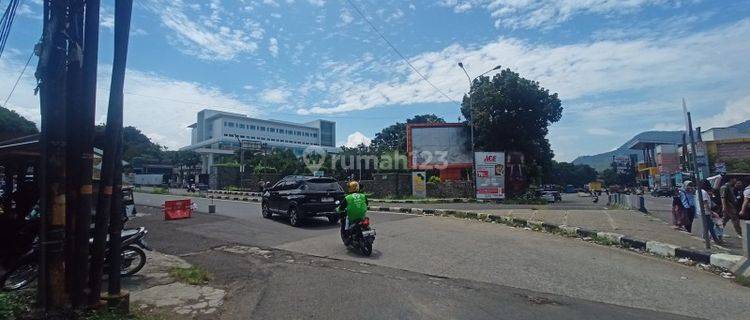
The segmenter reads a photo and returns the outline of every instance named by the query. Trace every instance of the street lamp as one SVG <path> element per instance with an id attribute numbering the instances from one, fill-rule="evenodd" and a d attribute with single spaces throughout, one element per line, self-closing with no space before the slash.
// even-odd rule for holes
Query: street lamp
<path id="1" fill-rule="evenodd" d="M 475 152 L 474 133 L 474 120 L 475 118 L 473 113 L 474 109 L 473 102 L 473 81 L 486 74 L 493 71 L 501 69 L 501 65 L 498 65 L 491 69 L 481 74 L 473 79 L 470 77 L 467 71 L 462 62 L 458 62 L 458 66 L 463 70 L 469 82 L 469 92 L 468 92 L 470 100 L 469 101 L 470 132 L 471 146 L 472 168 L 472 172 L 473 176 L 472 179 L 474 186 L 475 192 L 476 194 L 476 164 L 474 152 Z"/>

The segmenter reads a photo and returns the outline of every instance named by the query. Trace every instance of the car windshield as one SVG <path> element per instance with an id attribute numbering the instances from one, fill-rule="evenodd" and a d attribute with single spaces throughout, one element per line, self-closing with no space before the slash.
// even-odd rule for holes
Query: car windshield
<path id="1" fill-rule="evenodd" d="M 342 191 L 341 187 L 335 180 L 331 179 L 310 179 L 312 180 L 307 180 L 304 184 L 306 190 L 313 191 Z"/>

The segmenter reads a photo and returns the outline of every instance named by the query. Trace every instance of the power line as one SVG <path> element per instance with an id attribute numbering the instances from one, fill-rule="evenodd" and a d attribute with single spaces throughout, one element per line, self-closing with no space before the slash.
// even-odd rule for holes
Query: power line
<path id="1" fill-rule="evenodd" d="M 9 100 L 13 94 L 16 88 L 24 74 L 31 60 L 34 55 L 34 51 L 32 51 L 23 68 L 21 72 L 13 85 L 11 90 L 2 105 L 2 106 L 7 108 L 7 104 Z"/>
<path id="2" fill-rule="evenodd" d="M 19 2 L 19 0 L 10 0 L 6 9 L 3 15 L 0 19 L 0 55 L 1 57 L 8 39 L 11 27 L 15 18 L 16 12 Z"/>
<path id="3" fill-rule="evenodd" d="M 426 82 L 431 86 L 439 93 L 444 97 L 453 102 L 460 105 L 460 103 L 446 94 L 429 80 L 394 46 L 377 28 L 367 17 L 360 9 L 360 8 L 353 3 L 352 0 L 346 0 L 349 4 L 365 21 L 369 25 L 373 31 L 379 35 L 381 39 L 385 41 L 388 45 L 404 62 Z"/>

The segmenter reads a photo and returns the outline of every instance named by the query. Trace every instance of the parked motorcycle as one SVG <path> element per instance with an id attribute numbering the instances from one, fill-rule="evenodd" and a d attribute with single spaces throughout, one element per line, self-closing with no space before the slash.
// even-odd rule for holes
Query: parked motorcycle
<path id="1" fill-rule="evenodd" d="M 38 275 L 39 268 L 40 245 L 37 237 L 30 251 L 22 256 L 7 272 L 0 277 L 0 290 L 5 291 L 19 290 L 27 286 L 35 280 Z M 123 229 L 121 236 L 122 240 L 121 261 L 120 272 L 122 277 L 127 277 L 136 273 L 142 269 L 146 262 L 146 257 L 145 252 L 141 249 L 152 250 L 146 243 L 144 237 L 148 232 L 143 226 L 135 229 Z M 109 248 L 109 240 L 105 249 L 105 257 L 108 256 Z M 105 259 L 105 270 L 109 269 L 109 261 Z M 93 237 L 88 242 L 93 244 Z"/>
<path id="2" fill-rule="evenodd" d="M 365 217 L 364 219 L 353 223 L 347 231 L 346 226 L 346 214 L 341 212 L 341 227 L 340 231 L 341 239 L 346 247 L 359 250 L 362 255 L 369 256 L 372 254 L 372 246 L 375 239 L 376 231 L 370 227 L 370 221 L 369 217 Z M 336 201 L 337 205 L 340 201 Z"/>

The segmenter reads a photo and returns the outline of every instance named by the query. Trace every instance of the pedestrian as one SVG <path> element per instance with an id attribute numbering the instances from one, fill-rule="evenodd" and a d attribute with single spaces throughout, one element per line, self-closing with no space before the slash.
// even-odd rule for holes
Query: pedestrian
<path id="1" fill-rule="evenodd" d="M 703 203 L 702 201 L 702 205 L 696 205 L 695 208 L 696 216 L 702 219 L 703 223 L 704 230 L 708 230 L 710 235 L 716 244 L 721 244 L 722 242 L 721 236 L 718 234 L 713 221 L 712 216 L 714 206 L 712 204 L 712 197 L 710 193 L 713 191 L 710 186 L 707 180 L 704 180 L 702 184 L 702 189 L 696 191 L 695 195 L 695 199 L 700 199 L 697 192 L 701 192 Z M 701 216 L 703 214 L 707 215 L 705 219 Z"/>
<path id="2" fill-rule="evenodd" d="M 695 194 L 695 190 L 694 185 L 692 181 L 684 181 L 683 187 L 680 191 L 680 201 L 683 212 L 683 224 L 684 230 L 691 234 L 692 231 L 692 225 L 696 212 L 696 205 L 694 196 Z"/>
<path id="3" fill-rule="evenodd" d="M 683 216 L 684 212 L 680 199 L 680 193 L 678 188 L 673 191 L 672 202 L 672 210 L 673 224 L 673 228 L 679 230 L 684 230 L 683 224 L 684 220 Z"/>
<path id="4" fill-rule="evenodd" d="M 744 189 L 742 193 L 743 197 L 742 203 L 740 207 L 740 211 L 738 215 L 738 220 L 741 219 L 750 220 L 750 184 L 748 184 Z M 741 233 L 738 233 L 740 236 L 741 238 Z"/>
<path id="5" fill-rule="evenodd" d="M 739 185 L 741 186 L 741 182 L 735 177 L 731 177 L 728 182 L 721 187 L 720 192 L 723 222 L 722 225 L 725 228 L 728 221 L 731 220 L 734 228 L 739 237 L 741 238 L 742 232 L 739 221 L 739 211 L 736 202 L 737 198 L 735 194 L 734 188 Z"/>

